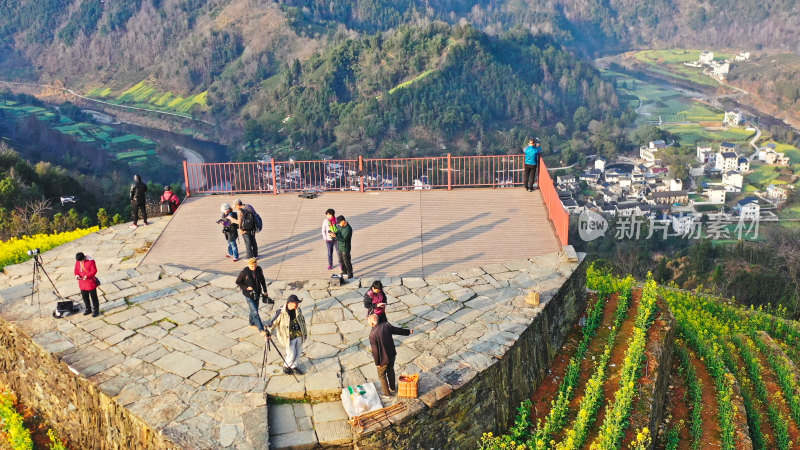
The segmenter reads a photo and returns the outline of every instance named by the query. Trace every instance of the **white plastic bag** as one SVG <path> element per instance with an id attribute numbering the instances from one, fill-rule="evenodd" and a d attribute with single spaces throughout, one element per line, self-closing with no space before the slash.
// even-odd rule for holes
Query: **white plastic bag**
<path id="1" fill-rule="evenodd" d="M 342 391 L 341 396 L 342 403 L 345 410 L 350 418 L 372 411 L 382 408 L 381 402 L 373 382 L 369 382 L 361 385 L 345 387 Z"/>

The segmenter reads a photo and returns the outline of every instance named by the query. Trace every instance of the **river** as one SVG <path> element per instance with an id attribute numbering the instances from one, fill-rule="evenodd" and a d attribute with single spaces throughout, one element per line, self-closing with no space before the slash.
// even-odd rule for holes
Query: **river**
<path id="1" fill-rule="evenodd" d="M 192 163 L 215 162 L 225 162 L 229 161 L 227 149 L 224 145 L 218 143 L 196 139 L 190 136 L 132 124 L 128 123 L 112 123 L 107 125 L 117 129 L 129 133 L 145 137 L 158 143 L 174 146 L 183 152 L 188 162 Z"/>

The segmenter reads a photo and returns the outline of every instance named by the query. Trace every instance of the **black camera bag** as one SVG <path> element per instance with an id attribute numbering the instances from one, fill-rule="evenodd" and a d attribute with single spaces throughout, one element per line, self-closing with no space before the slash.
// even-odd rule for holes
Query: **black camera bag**
<path id="1" fill-rule="evenodd" d="M 62 318 L 79 312 L 80 307 L 72 301 L 58 301 L 57 304 L 56 309 L 53 313 L 53 318 Z"/>

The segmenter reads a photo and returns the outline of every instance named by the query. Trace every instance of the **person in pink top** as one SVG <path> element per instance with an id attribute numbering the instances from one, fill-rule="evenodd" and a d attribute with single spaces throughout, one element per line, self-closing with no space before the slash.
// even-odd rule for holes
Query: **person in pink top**
<path id="1" fill-rule="evenodd" d="M 180 199 L 176 194 L 172 192 L 171 188 L 168 184 L 164 189 L 164 192 L 160 199 L 160 204 L 168 204 L 170 209 L 170 214 L 174 214 L 180 203 Z"/>
<path id="2" fill-rule="evenodd" d="M 99 283 L 96 277 L 97 272 L 97 268 L 94 260 L 80 252 L 76 253 L 76 261 L 74 273 L 78 282 L 85 308 L 84 315 L 92 314 L 93 318 L 99 316 L 99 302 L 97 292 L 97 288 Z"/>

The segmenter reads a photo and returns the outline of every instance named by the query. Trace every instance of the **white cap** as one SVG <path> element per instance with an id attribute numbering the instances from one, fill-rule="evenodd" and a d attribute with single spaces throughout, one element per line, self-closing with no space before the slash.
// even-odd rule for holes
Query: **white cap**
<path id="1" fill-rule="evenodd" d="M 231 208 L 230 204 L 226 203 L 223 203 L 221 206 L 221 212 L 225 213 L 226 212 Z"/>

